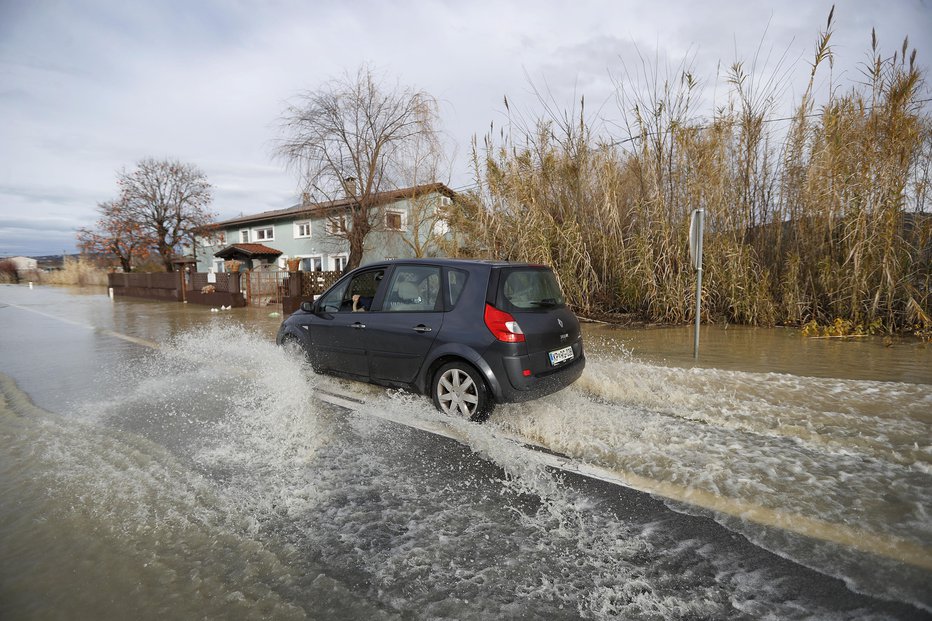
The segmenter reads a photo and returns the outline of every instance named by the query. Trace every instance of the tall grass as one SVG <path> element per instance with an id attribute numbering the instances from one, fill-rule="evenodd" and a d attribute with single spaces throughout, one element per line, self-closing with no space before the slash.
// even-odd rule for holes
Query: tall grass
<path id="1" fill-rule="evenodd" d="M 583 314 L 606 312 L 636 313 L 651 321 L 679 323 L 692 320 L 694 278 L 688 259 L 688 225 L 691 209 L 706 209 L 705 269 L 703 311 L 708 319 L 760 325 L 830 322 L 839 317 L 861 325 L 881 323 L 888 331 L 931 322 L 932 216 L 926 207 L 932 157 L 932 119 L 922 103 L 923 76 L 907 43 L 891 57 L 882 55 L 874 38 L 866 82 L 843 91 L 835 87 L 817 110 L 811 89 L 818 69 L 830 58 L 831 16 L 811 62 L 809 85 L 790 119 L 779 119 L 774 106 L 780 86 L 778 78 L 759 80 L 737 62 L 726 72 L 727 103 L 704 117 L 696 109 L 697 80 L 685 66 L 670 78 L 646 71 L 648 87 L 618 96 L 631 138 L 596 141 L 585 108 L 510 128 L 473 145 L 473 163 L 478 189 L 459 200 L 453 253 L 550 263 L 559 274 L 571 304 Z"/>
<path id="2" fill-rule="evenodd" d="M 62 270 L 38 273 L 40 282 L 45 284 L 89 286 L 106 286 L 108 282 L 107 272 L 92 261 L 84 257 L 76 258 L 65 256 Z"/>

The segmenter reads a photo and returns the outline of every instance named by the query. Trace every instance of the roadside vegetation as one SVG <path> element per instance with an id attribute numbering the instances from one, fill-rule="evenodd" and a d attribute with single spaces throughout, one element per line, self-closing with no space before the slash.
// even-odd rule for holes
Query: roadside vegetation
<path id="1" fill-rule="evenodd" d="M 706 209 L 702 319 L 755 325 L 848 326 L 851 332 L 928 332 L 932 327 L 932 215 L 928 208 L 928 187 L 932 170 L 932 127 L 923 75 L 907 42 L 886 56 L 874 37 L 861 84 L 830 85 L 826 101 L 815 104 L 816 77 L 832 60 L 830 15 L 809 66 L 809 84 L 791 115 L 780 115 L 775 106 L 783 87 L 780 76 L 767 80 L 748 74 L 740 62 L 726 70 L 726 103 L 710 111 L 698 110 L 699 80 L 683 65 L 668 79 L 646 63 L 639 70 L 642 87 L 618 94 L 626 135 L 612 136 L 601 119 L 587 118 L 584 107 L 524 123 L 514 119 L 504 131 L 472 146 L 477 189 L 461 196 L 451 220 L 456 236 L 449 250 L 454 254 L 552 264 L 562 280 L 570 302 L 582 315 L 631 314 L 649 322 L 682 323 L 693 319 L 695 277 L 688 258 L 689 216 L 694 208 Z"/>
<path id="2" fill-rule="evenodd" d="M 108 286 L 107 270 L 99 266 L 96 262 L 84 257 L 79 258 L 65 257 L 62 269 L 46 272 L 37 272 L 38 282 L 42 284 L 89 286 Z"/>

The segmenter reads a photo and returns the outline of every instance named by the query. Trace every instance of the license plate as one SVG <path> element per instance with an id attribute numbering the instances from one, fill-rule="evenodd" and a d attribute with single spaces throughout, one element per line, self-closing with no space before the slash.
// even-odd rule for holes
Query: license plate
<path id="1" fill-rule="evenodd" d="M 571 359 L 574 357 L 573 351 L 571 346 L 550 352 L 549 353 L 550 363 L 554 366 Z"/>

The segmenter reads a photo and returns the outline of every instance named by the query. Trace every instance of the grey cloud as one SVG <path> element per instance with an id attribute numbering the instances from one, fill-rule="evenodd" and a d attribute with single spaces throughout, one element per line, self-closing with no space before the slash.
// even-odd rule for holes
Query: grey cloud
<path id="1" fill-rule="evenodd" d="M 75 249 L 75 231 L 52 231 L 25 229 L 7 229 L 0 227 L 0 256 L 37 256 L 66 253 L 73 253 Z"/>
<path id="2" fill-rule="evenodd" d="M 13 235 L 18 234 L 24 231 L 60 232 L 74 232 L 79 225 L 75 221 L 61 218 L 28 218 L 0 217 L 0 231 L 3 231 L 7 234 Z"/>
<path id="3" fill-rule="evenodd" d="M 0 197 L 12 198 L 31 203 L 54 204 L 69 204 L 94 205 L 102 198 L 95 192 L 73 187 L 53 186 L 42 187 L 24 186 L 0 185 Z"/>

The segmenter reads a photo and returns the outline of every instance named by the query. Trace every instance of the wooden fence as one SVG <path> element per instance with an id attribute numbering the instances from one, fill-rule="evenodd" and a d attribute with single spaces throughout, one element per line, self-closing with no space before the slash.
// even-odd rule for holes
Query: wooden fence
<path id="1" fill-rule="evenodd" d="M 343 272 L 273 272 L 251 271 L 253 272 L 197 273 L 172 272 L 168 273 L 113 273 L 108 275 L 108 284 L 113 290 L 115 296 L 125 296 L 161 300 L 185 301 L 196 304 L 242 307 L 248 304 L 256 306 L 281 305 L 286 314 L 295 311 L 302 301 L 311 301 L 326 290 L 342 276 Z"/>
<path id="2" fill-rule="evenodd" d="M 183 301 L 184 292 L 182 277 L 182 272 L 164 272 L 160 273 L 108 273 L 108 286 L 112 289 L 115 296 L 139 297 L 149 299 Z"/>
<path id="3" fill-rule="evenodd" d="M 218 273 L 211 276 L 207 273 L 190 273 L 178 272 L 144 273 L 108 273 L 108 285 L 112 290 L 114 296 L 127 297 L 135 297 L 158 300 L 174 301 L 216 306 L 227 306 L 240 307 L 245 306 L 245 299 L 240 290 L 240 273 Z"/>
<path id="4" fill-rule="evenodd" d="M 281 304 L 285 313 L 293 312 L 304 301 L 311 301 L 330 287 L 344 274 L 339 271 L 323 271 L 315 272 L 253 271 L 244 276 L 244 291 L 248 305 L 263 306 L 274 304 Z"/>
<path id="5" fill-rule="evenodd" d="M 339 271 L 329 271 L 325 272 L 296 272 L 290 274 L 283 289 L 285 293 L 281 301 L 284 313 L 289 314 L 295 311 L 303 301 L 312 301 L 336 282 L 344 273 Z"/>
<path id="6" fill-rule="evenodd" d="M 237 272 L 205 273 L 195 272 L 187 275 L 187 289 L 185 293 L 185 299 L 190 303 L 217 306 L 223 306 L 242 307 L 246 305 L 246 299 L 241 290 L 241 274 Z"/>

